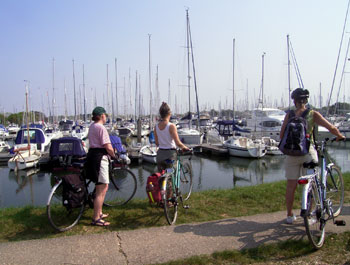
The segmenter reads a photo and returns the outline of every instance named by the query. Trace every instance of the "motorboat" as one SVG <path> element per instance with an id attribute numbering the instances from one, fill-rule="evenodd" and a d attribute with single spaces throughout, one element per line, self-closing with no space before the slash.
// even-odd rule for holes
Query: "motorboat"
<path id="1" fill-rule="evenodd" d="M 61 131 L 57 130 L 53 127 L 50 127 L 46 128 L 44 132 L 46 137 L 51 141 L 53 139 L 55 139 L 63 137 L 63 133 Z"/>
<path id="2" fill-rule="evenodd" d="M 247 137 L 239 136 L 234 136 L 225 141 L 223 144 L 224 147 L 228 148 L 230 156 L 246 157 L 251 158 L 258 158 L 263 157 L 266 153 L 266 149 L 264 144 L 262 143 L 254 143 L 253 140 Z"/>
<path id="3" fill-rule="evenodd" d="M 153 164 L 157 164 L 157 152 L 158 148 L 154 145 L 145 145 L 147 146 L 143 146 L 140 150 L 140 154 L 142 155 L 142 160 L 149 163 Z"/>
<path id="4" fill-rule="evenodd" d="M 78 138 L 82 140 L 85 140 L 88 136 L 88 134 L 89 128 L 82 125 L 74 125 L 76 126 L 72 126 L 71 136 L 74 137 Z"/>
<path id="5" fill-rule="evenodd" d="M 203 140 L 204 134 L 199 131 L 195 129 L 187 128 L 181 128 L 183 129 L 178 129 L 178 135 L 180 140 L 185 144 L 198 145 L 203 143 Z"/>
<path id="6" fill-rule="evenodd" d="M 280 139 L 280 132 L 283 121 L 286 114 L 284 111 L 278 109 L 272 108 L 257 108 L 252 111 L 252 117 L 246 120 L 248 125 L 244 128 L 251 130 L 249 133 L 242 133 L 243 136 L 259 138 L 264 137 L 270 137 L 278 142 Z"/>
<path id="7" fill-rule="evenodd" d="M 12 124 L 14 123 L 10 124 L 7 128 L 9 135 L 10 136 L 11 136 L 15 137 L 17 133 L 20 129 L 20 127 L 16 124 Z"/>
<path id="8" fill-rule="evenodd" d="M 278 145 L 279 143 L 273 139 L 269 137 L 262 137 L 261 140 L 261 142 L 265 145 L 266 149 L 266 154 L 269 155 L 283 155 L 283 153 L 279 150 Z"/>
<path id="9" fill-rule="evenodd" d="M 9 137 L 9 133 L 7 129 L 4 125 L 0 124 L 0 138 L 7 138 Z"/>
<path id="10" fill-rule="evenodd" d="M 14 144 L 14 149 L 24 148 L 28 146 L 28 139 L 30 139 L 30 145 L 35 146 L 35 150 L 36 150 L 42 153 L 48 151 L 51 139 L 48 138 L 45 134 L 43 130 L 38 126 L 30 125 L 32 126 L 28 129 L 24 126 L 18 131 Z"/>

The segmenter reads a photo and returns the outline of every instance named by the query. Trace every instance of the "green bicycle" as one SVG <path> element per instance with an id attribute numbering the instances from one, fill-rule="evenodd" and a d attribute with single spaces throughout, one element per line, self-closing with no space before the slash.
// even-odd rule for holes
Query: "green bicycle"
<path id="1" fill-rule="evenodd" d="M 166 171 L 161 182 L 161 188 L 162 204 L 164 209 L 164 213 L 168 223 L 171 225 L 175 224 L 177 217 L 178 211 L 178 207 L 180 203 L 184 209 L 188 209 L 190 205 L 185 205 L 183 201 L 187 201 L 190 197 L 192 191 L 193 185 L 193 176 L 192 167 L 190 162 L 192 157 L 193 151 L 191 148 L 190 150 L 185 152 L 177 151 L 177 160 L 167 160 L 166 163 L 171 165 Z M 189 156 L 188 161 L 182 161 L 182 156 Z"/>

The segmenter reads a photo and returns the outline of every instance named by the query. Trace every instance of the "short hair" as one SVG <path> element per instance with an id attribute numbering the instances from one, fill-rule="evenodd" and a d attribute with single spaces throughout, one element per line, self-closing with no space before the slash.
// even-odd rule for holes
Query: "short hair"
<path id="1" fill-rule="evenodd" d="M 101 120 L 101 116 L 103 115 L 94 115 L 93 114 L 92 119 L 94 122 L 99 122 L 97 121 Z"/>
<path id="2" fill-rule="evenodd" d="M 165 102 L 162 102 L 162 104 L 159 109 L 159 113 L 161 118 L 163 119 L 167 117 L 171 112 L 170 106 Z"/>

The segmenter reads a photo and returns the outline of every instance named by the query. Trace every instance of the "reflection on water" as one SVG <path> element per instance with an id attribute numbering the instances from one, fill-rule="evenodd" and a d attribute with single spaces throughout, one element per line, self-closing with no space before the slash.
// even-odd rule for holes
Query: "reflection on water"
<path id="1" fill-rule="evenodd" d="M 213 156 L 209 157 L 201 155 L 194 155 L 191 162 L 194 174 L 194 191 L 213 189 L 223 189 L 254 185 L 281 180 L 284 180 L 284 156 L 266 156 L 260 159 L 249 159 L 232 157 L 222 158 Z M 17 172 L 11 171 L 6 167 L 0 167 L 0 207 L 6 207 L 27 205 L 44 206 L 46 205 L 48 195 L 52 186 L 52 173 L 42 172 L 37 169 L 32 169 Z M 334 143 L 329 148 L 329 154 L 334 162 L 340 167 L 343 172 L 350 171 L 350 151 L 349 153 L 350 142 L 346 143 Z M 145 185 L 148 176 L 157 171 L 157 166 L 152 164 L 145 164 L 139 165 L 135 164 L 130 166 L 131 171 L 136 175 L 138 186 L 135 197 L 140 198 L 146 198 Z"/>

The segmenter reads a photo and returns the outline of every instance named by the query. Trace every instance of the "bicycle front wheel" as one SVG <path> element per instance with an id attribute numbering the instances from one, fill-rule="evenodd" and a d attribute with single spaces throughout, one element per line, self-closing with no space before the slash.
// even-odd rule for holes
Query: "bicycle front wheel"
<path id="1" fill-rule="evenodd" d="M 188 200 L 191 194 L 193 186 L 193 173 L 191 164 L 188 162 L 184 162 L 182 165 L 180 175 L 180 189 L 182 197 L 184 201 Z"/>
<path id="2" fill-rule="evenodd" d="M 166 218 L 169 225 L 171 225 L 175 224 L 177 218 L 178 204 L 177 196 L 176 191 L 174 192 L 171 175 L 162 180 L 162 201 L 164 209 L 164 213 Z"/>
<path id="3" fill-rule="evenodd" d="M 324 242 L 325 238 L 325 222 L 322 218 L 322 213 L 321 204 L 317 188 L 314 182 L 307 196 L 308 199 L 307 204 L 307 211 L 304 217 L 304 224 L 306 229 L 306 233 L 313 247 L 317 249 L 321 248 Z"/>
<path id="4" fill-rule="evenodd" d="M 331 166 L 330 170 L 327 170 L 326 177 L 326 198 L 331 200 L 330 201 L 332 202 L 333 216 L 336 217 L 341 213 L 343 207 L 344 199 L 344 184 L 342 174 L 340 170 L 335 166 Z"/>
<path id="5" fill-rule="evenodd" d="M 61 179 L 57 184 L 55 184 L 50 193 L 47 204 L 47 213 L 48 219 L 52 227 L 61 232 L 66 231 L 70 229 L 77 224 L 81 217 L 83 213 L 85 207 L 84 203 L 78 208 L 67 209 L 63 204 L 62 194 L 63 192 L 63 185 Z"/>
<path id="6" fill-rule="evenodd" d="M 110 175 L 110 182 L 108 190 L 106 194 L 105 199 L 104 205 L 114 207 L 112 206 L 117 206 L 124 205 L 132 199 L 136 192 L 137 186 L 137 182 L 136 177 L 133 172 L 128 169 L 124 168 L 118 169 L 113 169 Z"/>

